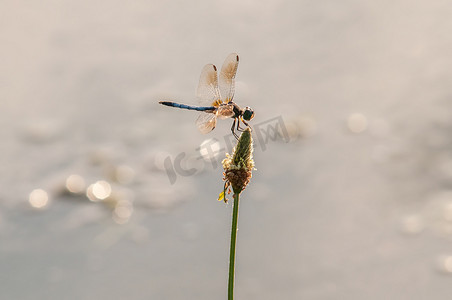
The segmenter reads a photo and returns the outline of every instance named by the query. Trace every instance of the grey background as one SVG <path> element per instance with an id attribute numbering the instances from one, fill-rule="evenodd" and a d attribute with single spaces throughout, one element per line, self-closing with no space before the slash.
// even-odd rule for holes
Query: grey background
<path id="1" fill-rule="evenodd" d="M 2 1 L 0 8 L 0 287 L 1 299 L 226 299 L 231 206 L 215 200 L 222 188 L 222 170 L 218 163 L 222 160 L 231 122 L 223 121 L 213 133 L 203 137 L 193 124 L 197 113 L 167 108 L 156 104 L 161 98 L 196 105 L 195 92 L 201 68 L 208 62 L 220 66 L 230 52 L 240 54 L 235 102 L 253 107 L 256 113 L 253 125 L 281 116 L 291 140 L 269 139 L 264 152 L 258 143 L 255 152 L 256 172 L 243 195 L 240 210 L 236 286 L 236 299 L 449 299 L 452 292 L 452 160 L 451 145 L 452 5 L 450 1 L 395 1 L 45 1 L 31 2 Z M 114 197 L 108 201 L 91 202 L 83 195 L 71 195 L 64 191 L 67 176 L 78 173 L 89 184 L 102 179 L 111 183 Z M 183 167 L 197 170 L 192 176 L 178 176 L 172 185 L 165 168 L 165 158 L 172 160 L 184 151 Z M 118 200 L 133 202 L 133 213 L 125 224 L 117 224 L 111 215 Z M 220 150 L 213 163 L 199 158 L 201 142 L 214 137 Z M 38 187 L 49 194 L 49 203 L 43 210 L 30 207 L 29 194 Z M 124 166 L 135 175 L 129 183 L 114 181 L 117 166 Z"/>

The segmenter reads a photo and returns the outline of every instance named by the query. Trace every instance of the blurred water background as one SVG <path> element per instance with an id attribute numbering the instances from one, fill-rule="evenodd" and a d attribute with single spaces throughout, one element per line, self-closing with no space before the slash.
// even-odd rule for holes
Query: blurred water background
<path id="1" fill-rule="evenodd" d="M 243 195 L 240 213 L 237 258 L 236 295 L 238 299 L 449 299 L 452 292 L 452 43 L 452 3 L 448 1 L 100 1 L 51 1 L 27 2 L 5 0 L 0 5 L 0 139 L 0 291 L 2 299 L 226 299 L 231 205 L 215 201 L 222 188 L 221 160 L 231 144 L 230 121 L 222 121 L 212 133 L 201 136 L 194 124 L 196 113 L 157 105 L 163 99 L 196 105 L 195 93 L 201 68 L 208 62 L 220 66 L 229 53 L 236 52 L 240 55 L 235 101 L 255 109 L 256 172 Z"/>

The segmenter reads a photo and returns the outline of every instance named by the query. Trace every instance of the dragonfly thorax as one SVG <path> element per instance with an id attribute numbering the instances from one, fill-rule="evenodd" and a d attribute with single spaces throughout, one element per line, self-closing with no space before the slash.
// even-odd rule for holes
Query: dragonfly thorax
<path id="1" fill-rule="evenodd" d="M 237 118 L 242 115 L 243 115 L 243 111 L 236 103 L 232 102 L 230 103 L 233 105 L 232 110 L 234 114 L 232 117 L 233 118 Z"/>

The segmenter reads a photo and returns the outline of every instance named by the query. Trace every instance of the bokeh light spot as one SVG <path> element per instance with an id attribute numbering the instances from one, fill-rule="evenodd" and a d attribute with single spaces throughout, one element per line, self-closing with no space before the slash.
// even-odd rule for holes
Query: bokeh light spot
<path id="1" fill-rule="evenodd" d="M 411 216 L 407 216 L 402 219 L 402 229 L 404 233 L 411 234 L 418 234 L 423 231 L 424 227 L 424 223 L 421 217 L 417 215 L 409 215 Z"/>
<path id="2" fill-rule="evenodd" d="M 133 206 L 131 202 L 126 200 L 120 200 L 116 205 L 112 215 L 113 220 L 117 223 L 119 224 L 123 224 L 127 223 L 133 212 Z"/>
<path id="3" fill-rule="evenodd" d="M 360 133 L 366 130 L 368 125 L 368 123 L 367 119 L 363 114 L 359 113 L 354 113 L 349 116 L 347 122 L 347 126 L 350 131 L 354 133 Z"/>
<path id="4" fill-rule="evenodd" d="M 437 265 L 438 271 L 442 272 L 440 273 L 451 275 L 452 273 L 452 256 L 450 255 L 442 255 L 438 257 L 437 261 Z"/>
<path id="5" fill-rule="evenodd" d="M 83 192 L 86 186 L 86 184 L 84 178 L 78 175 L 74 174 L 72 175 L 70 175 L 66 180 L 66 187 L 69 192 L 73 193 L 78 194 Z"/>
<path id="6" fill-rule="evenodd" d="M 110 196 L 111 194 L 111 186 L 107 181 L 101 180 L 95 183 L 90 185 L 87 190 L 86 194 L 88 198 L 92 201 L 96 201 L 103 200 Z"/>
<path id="7" fill-rule="evenodd" d="M 120 165 L 122 166 L 118 166 L 115 171 L 115 178 L 117 181 L 118 182 L 122 184 L 127 184 L 133 181 L 133 180 L 135 176 L 135 170 L 130 167 L 125 165 Z"/>
<path id="8" fill-rule="evenodd" d="M 41 208 L 43 208 L 48 205 L 49 200 L 48 193 L 45 191 L 41 189 L 34 189 L 29 195 L 29 202 L 32 207 L 40 209 Z"/>

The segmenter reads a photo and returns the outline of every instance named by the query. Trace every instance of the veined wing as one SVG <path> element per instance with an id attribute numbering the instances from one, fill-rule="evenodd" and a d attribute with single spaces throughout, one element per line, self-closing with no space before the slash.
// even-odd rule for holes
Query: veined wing
<path id="1" fill-rule="evenodd" d="M 216 67 L 212 64 L 208 64 L 203 67 L 201 73 L 197 93 L 198 100 L 201 106 L 217 106 L 221 103 L 219 90 L 218 85 L 218 80 L 217 71 Z"/>
<path id="2" fill-rule="evenodd" d="M 215 128 L 216 124 L 216 114 L 214 113 L 208 113 L 202 112 L 198 117 L 196 121 L 196 124 L 198 128 L 201 133 L 206 134 L 213 130 Z"/>
<path id="3" fill-rule="evenodd" d="M 239 58 L 236 53 L 231 53 L 225 60 L 222 66 L 219 77 L 219 82 L 220 92 L 223 102 L 226 103 L 231 102 L 234 96 L 235 86 L 235 78 L 238 66 Z"/>
<path id="4" fill-rule="evenodd" d="M 226 119 L 234 116 L 234 112 L 233 110 L 234 106 L 231 102 L 231 104 L 223 104 L 219 106 L 216 112 L 217 116 L 221 119 Z"/>

